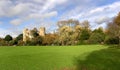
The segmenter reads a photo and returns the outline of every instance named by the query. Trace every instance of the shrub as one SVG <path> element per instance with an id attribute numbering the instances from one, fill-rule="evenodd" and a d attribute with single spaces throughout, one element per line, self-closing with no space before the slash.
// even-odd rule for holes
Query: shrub
<path id="1" fill-rule="evenodd" d="M 119 42 L 119 38 L 117 37 L 106 37 L 105 42 L 107 44 L 118 44 Z"/>
<path id="2" fill-rule="evenodd" d="M 92 34 L 89 39 L 89 43 L 92 44 L 99 44 L 103 42 L 104 42 L 105 37 L 104 34 L 98 33 L 92 33 Z"/>

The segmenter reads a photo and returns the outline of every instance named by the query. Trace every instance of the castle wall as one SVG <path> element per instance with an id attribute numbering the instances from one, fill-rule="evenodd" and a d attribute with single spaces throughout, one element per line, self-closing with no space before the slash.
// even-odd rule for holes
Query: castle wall
<path id="1" fill-rule="evenodd" d="M 24 29 L 23 32 L 23 41 L 25 42 L 33 39 L 35 37 L 32 35 L 32 31 L 27 29 Z M 39 34 L 38 32 L 39 36 L 45 36 L 45 27 L 41 27 L 39 30 Z"/>
<path id="2" fill-rule="evenodd" d="M 41 36 L 45 36 L 45 27 L 41 27 L 39 30 L 39 35 Z"/>

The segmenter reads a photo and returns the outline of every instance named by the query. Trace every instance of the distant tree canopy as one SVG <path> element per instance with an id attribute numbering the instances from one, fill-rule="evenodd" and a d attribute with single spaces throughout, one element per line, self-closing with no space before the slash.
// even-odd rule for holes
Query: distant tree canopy
<path id="1" fill-rule="evenodd" d="M 23 39 L 23 34 L 19 34 L 16 38 L 17 42 L 18 41 Z"/>
<path id="2" fill-rule="evenodd" d="M 95 44 L 99 44 L 103 43 L 105 38 L 105 34 L 102 28 L 101 27 L 97 29 L 96 29 L 93 31 L 92 32 L 89 39 L 89 43 Z"/>
<path id="3" fill-rule="evenodd" d="M 39 35 L 38 32 L 37 28 L 34 28 L 32 31 L 33 36 L 36 37 Z"/>
<path id="4" fill-rule="evenodd" d="M 115 18 L 113 22 L 119 26 L 120 26 L 120 11 L 117 16 Z"/>
<path id="5" fill-rule="evenodd" d="M 78 35 L 79 35 L 81 28 L 81 27 L 78 20 L 68 19 L 70 20 L 59 21 L 58 24 L 59 30 L 58 28 L 59 36 L 58 41 L 60 45 L 74 45 L 76 43 Z"/>
<path id="6" fill-rule="evenodd" d="M 11 41 L 13 39 L 12 36 L 8 35 L 6 35 L 4 39 L 6 41 Z"/>
<path id="7" fill-rule="evenodd" d="M 119 44 L 120 47 L 120 13 L 118 13 L 118 15 L 114 18 L 113 22 L 110 22 L 107 26 L 107 36 L 109 37 L 105 38 L 108 40 L 104 40 L 108 43 L 111 44 Z M 113 43 L 113 41 L 114 41 L 114 42 Z"/>
<path id="8" fill-rule="evenodd" d="M 72 45 L 89 44 L 114 44 L 120 46 L 120 13 L 118 13 L 117 17 L 116 15 L 112 22 L 106 23 L 107 27 L 104 29 L 101 27 L 97 28 L 94 30 L 91 29 L 90 22 L 88 20 L 82 21 L 84 22 L 79 22 L 79 21 L 74 19 L 70 19 L 66 20 L 58 21 L 57 26 L 58 24 L 58 28 L 57 31 L 53 33 L 48 33 L 44 35 L 46 36 L 40 36 L 38 33 L 38 32 L 37 28 L 35 28 L 32 30 L 31 30 L 30 34 L 33 36 L 29 41 L 25 42 L 23 40 L 23 34 L 19 34 L 16 38 L 12 38 L 12 36 L 8 35 L 6 35 L 4 39 L 0 38 L 0 46 L 5 45 L 22 45 L 20 46 L 25 45 Z"/>

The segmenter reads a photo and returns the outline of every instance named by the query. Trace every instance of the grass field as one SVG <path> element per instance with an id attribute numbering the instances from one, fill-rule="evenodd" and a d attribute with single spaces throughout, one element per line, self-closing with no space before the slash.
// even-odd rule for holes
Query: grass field
<path id="1" fill-rule="evenodd" d="M 108 46 L 98 45 L 83 45 L 79 46 L 55 46 L 41 46 L 33 47 L 35 46 L 18 47 L 0 47 L 0 70 L 63 70 L 65 68 L 71 68 L 76 67 L 80 70 L 80 69 L 83 70 L 114 70 L 120 68 L 119 66 L 120 64 L 120 49 L 108 49 L 107 50 Z M 116 66 L 111 66 L 114 65 Z"/>

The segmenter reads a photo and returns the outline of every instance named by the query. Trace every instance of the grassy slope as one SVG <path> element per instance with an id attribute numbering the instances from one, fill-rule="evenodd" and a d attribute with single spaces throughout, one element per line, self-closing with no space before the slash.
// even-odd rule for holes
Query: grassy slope
<path id="1" fill-rule="evenodd" d="M 61 47 L 0 47 L 0 70 L 53 70 L 65 67 L 72 67 L 74 63 L 74 59 L 79 56 L 80 56 L 80 59 L 84 60 L 86 59 L 85 56 L 90 54 L 91 52 L 102 49 L 106 48 L 106 46 L 98 45 L 83 45 L 79 46 L 69 46 L 63 47 L 65 46 Z"/>
<path id="2" fill-rule="evenodd" d="M 88 55 L 85 60 L 81 60 L 80 57 L 76 58 L 76 65 L 78 69 L 79 70 L 120 70 L 120 49 L 112 48 L 106 48 L 108 49 L 104 49 L 97 51 L 95 51 Z"/>

